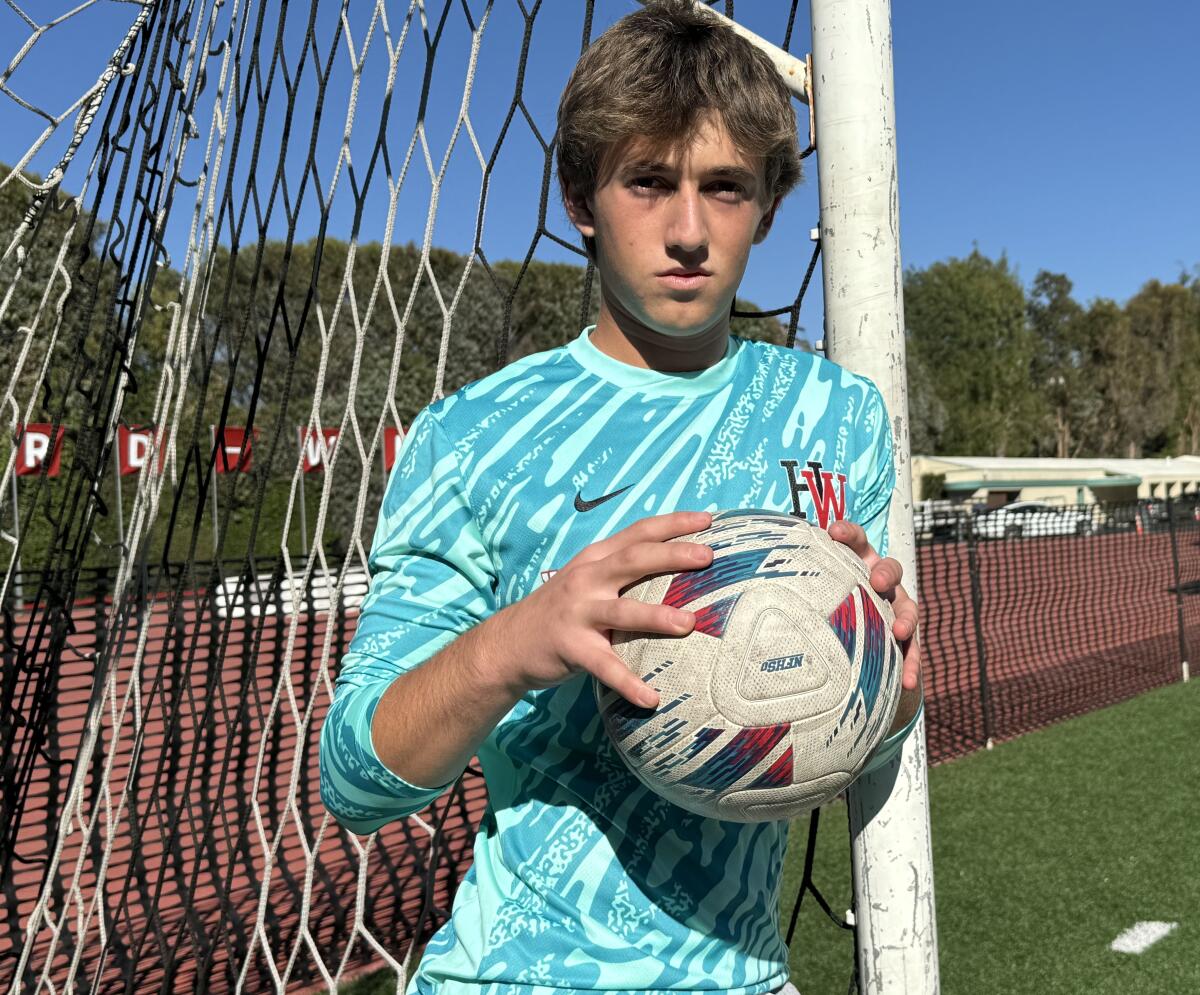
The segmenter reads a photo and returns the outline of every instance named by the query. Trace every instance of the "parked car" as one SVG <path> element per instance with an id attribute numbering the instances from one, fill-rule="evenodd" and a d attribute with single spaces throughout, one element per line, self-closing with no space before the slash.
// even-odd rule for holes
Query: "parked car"
<path id="1" fill-rule="evenodd" d="M 914 535 L 919 539 L 938 541 L 952 541 L 962 539 L 969 526 L 970 518 L 970 508 L 964 504 L 945 500 L 925 500 L 914 505 Z"/>
<path id="2" fill-rule="evenodd" d="M 1093 530 L 1092 510 L 1087 507 L 1055 505 L 1038 501 L 1016 501 L 990 510 L 976 517 L 974 524 L 976 534 L 981 537 L 993 539 L 1069 535 L 1089 535 Z"/>
<path id="3" fill-rule="evenodd" d="M 1098 505 L 1096 526 L 1098 531 L 1115 532 L 1143 531 L 1149 528 L 1149 516 L 1143 502 L 1127 502 Z"/>
<path id="4" fill-rule="evenodd" d="M 1170 502 L 1163 498 L 1144 499 L 1141 503 L 1145 519 L 1151 527 L 1166 528 L 1171 522 L 1178 523 L 1200 521 L 1200 493 L 1189 493 L 1172 498 Z"/>

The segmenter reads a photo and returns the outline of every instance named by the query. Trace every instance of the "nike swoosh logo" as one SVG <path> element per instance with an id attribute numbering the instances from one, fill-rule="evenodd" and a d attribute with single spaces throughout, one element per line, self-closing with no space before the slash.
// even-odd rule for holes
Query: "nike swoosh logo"
<path id="1" fill-rule="evenodd" d="M 627 485 L 627 486 L 594 500 L 587 500 L 583 499 L 581 492 L 577 492 L 574 502 L 575 511 L 582 513 L 591 510 L 629 490 L 634 485 Z"/>

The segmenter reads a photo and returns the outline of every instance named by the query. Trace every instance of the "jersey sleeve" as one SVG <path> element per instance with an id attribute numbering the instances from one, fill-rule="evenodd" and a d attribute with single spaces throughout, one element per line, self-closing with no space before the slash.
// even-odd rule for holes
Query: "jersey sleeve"
<path id="1" fill-rule="evenodd" d="M 397 676 L 415 667 L 495 611 L 496 571 L 467 497 L 457 455 L 435 417 L 427 408 L 413 421 L 387 485 L 368 563 L 372 575 L 354 636 L 340 666 L 332 702 L 320 735 L 320 787 L 322 800 L 338 822 L 355 833 L 367 834 L 392 821 L 419 811 L 445 791 L 449 784 L 431 787 L 408 783 L 380 761 L 372 741 L 372 721 L 380 698 Z"/>
<path id="2" fill-rule="evenodd" d="M 924 703 L 923 698 L 913 715 L 905 725 L 885 738 L 883 742 L 879 745 L 864 768 L 863 773 L 876 771 L 899 759 L 904 743 L 916 725 L 923 712 Z"/>
<path id="3" fill-rule="evenodd" d="M 865 402 L 857 420 L 857 456 L 852 466 L 852 473 L 856 495 L 854 520 L 863 527 L 872 546 L 882 557 L 888 553 L 888 519 L 892 496 L 896 481 L 891 425 L 882 396 L 874 384 L 868 382 L 869 388 Z"/>

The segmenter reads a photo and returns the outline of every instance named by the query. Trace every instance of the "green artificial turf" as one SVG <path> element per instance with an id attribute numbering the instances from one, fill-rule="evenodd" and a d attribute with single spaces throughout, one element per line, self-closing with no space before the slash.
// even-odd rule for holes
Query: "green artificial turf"
<path id="1" fill-rule="evenodd" d="M 929 774 L 942 992 L 952 995 L 1076 995 L 1168 995 L 1200 992 L 1200 681 L 1164 688 L 933 769 Z M 842 995 L 850 978 L 852 947 L 806 896 L 792 953 L 793 978 L 804 995 Z M 845 807 L 831 807 L 822 815 L 814 877 L 840 915 L 847 908 L 850 891 Z M 1111 951 L 1112 940 L 1140 920 L 1178 922 L 1177 930 L 1138 956 Z M 793 826 L 785 877 L 784 907 L 788 915 L 803 866 L 806 824 Z"/>
<path id="2" fill-rule="evenodd" d="M 942 993 L 953 995 L 1162 995 L 1200 993 L 1200 681 L 1164 688 L 930 770 L 930 791 Z M 791 950 L 792 977 L 803 995 L 844 995 L 852 973 L 853 945 L 850 934 L 832 924 L 809 894 L 805 896 Z M 851 900 L 846 806 L 835 803 L 821 813 L 813 878 L 834 911 L 843 918 Z M 1178 929 L 1140 955 L 1113 953 L 1111 941 L 1139 920 L 1179 922 Z M 803 869 L 808 819 L 793 825 L 784 873 L 781 921 L 786 930 Z M 397 990 L 395 976 L 383 972 L 341 990 L 346 995 L 374 995 Z"/>

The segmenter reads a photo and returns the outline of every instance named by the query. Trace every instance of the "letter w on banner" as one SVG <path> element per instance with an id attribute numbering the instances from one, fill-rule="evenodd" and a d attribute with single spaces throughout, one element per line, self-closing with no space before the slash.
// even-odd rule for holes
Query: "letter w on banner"
<path id="1" fill-rule="evenodd" d="M 216 462 L 216 472 L 220 474 L 249 472 L 252 461 L 252 444 L 258 433 L 258 429 L 228 428 L 220 430 L 214 429 L 214 438 L 217 443 Z"/>
<path id="2" fill-rule="evenodd" d="M 44 465 L 47 476 L 56 477 L 60 471 L 61 444 L 65 433 L 65 427 L 42 423 L 33 423 L 18 427 L 17 441 L 18 445 L 15 472 L 19 477 L 40 473 Z"/>
<path id="3" fill-rule="evenodd" d="M 300 442 L 303 473 L 308 473 L 319 469 L 323 470 L 332 456 L 339 437 L 339 429 L 333 428 L 322 429 L 319 433 L 312 428 L 300 427 L 298 430 Z"/>

